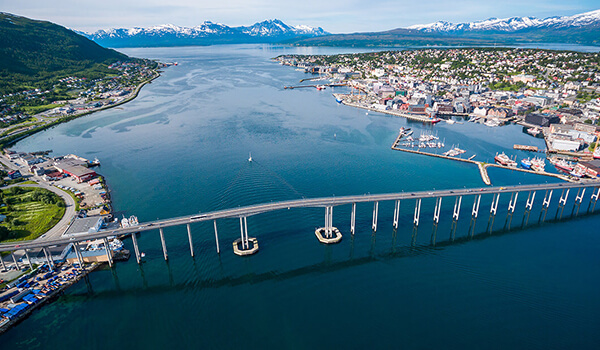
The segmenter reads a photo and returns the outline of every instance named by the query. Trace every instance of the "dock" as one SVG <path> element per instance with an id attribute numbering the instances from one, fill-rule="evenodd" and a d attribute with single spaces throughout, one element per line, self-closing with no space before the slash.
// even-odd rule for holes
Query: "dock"
<path id="1" fill-rule="evenodd" d="M 288 89 L 307 88 L 316 88 L 319 86 L 333 87 L 337 87 L 346 86 L 346 84 L 339 83 L 341 84 L 319 84 L 307 85 L 289 86 L 284 86 L 284 89 Z"/>
<path id="2" fill-rule="evenodd" d="M 449 156 L 416 150 L 409 149 L 398 147 L 404 133 L 400 133 L 393 143 L 391 148 L 392 150 L 434 157 L 467 163 L 477 165 L 484 183 L 488 186 L 492 184 L 487 169 L 489 167 L 493 167 L 517 171 L 524 172 L 532 174 L 548 176 L 558 178 L 565 181 L 572 182 L 573 180 L 569 177 L 565 175 L 557 174 L 546 172 L 541 172 L 519 168 L 515 168 L 493 163 L 488 163 L 472 160 L 472 157 L 468 159 Z"/>
<path id="3" fill-rule="evenodd" d="M 405 118 L 407 119 L 425 123 L 432 123 L 433 120 L 427 116 L 404 113 L 396 111 L 390 110 L 379 109 L 360 104 L 356 103 L 348 102 L 341 97 L 346 96 L 343 94 L 333 94 L 336 98 L 342 101 L 341 103 L 348 106 L 359 108 L 375 112 L 392 115 Z"/>
<path id="4" fill-rule="evenodd" d="M 541 150 L 536 146 L 531 146 L 515 144 L 513 145 L 513 149 L 526 151 L 535 152 L 545 152 L 545 150 Z"/>

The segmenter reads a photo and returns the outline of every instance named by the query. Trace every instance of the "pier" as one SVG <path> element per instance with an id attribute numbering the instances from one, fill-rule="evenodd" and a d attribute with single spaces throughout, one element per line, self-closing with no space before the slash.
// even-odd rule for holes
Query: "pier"
<path id="1" fill-rule="evenodd" d="M 425 123 L 432 123 L 433 120 L 427 116 L 404 113 L 397 111 L 381 109 L 375 108 L 368 106 L 356 103 L 346 101 L 343 97 L 348 95 L 340 94 L 333 94 L 336 98 L 342 101 L 341 103 L 348 106 L 359 108 L 375 112 L 392 115 L 405 118 L 411 120 L 417 121 Z"/>
<path id="2" fill-rule="evenodd" d="M 515 144 L 513 145 L 513 149 L 526 151 L 535 152 L 546 152 L 545 150 L 541 150 L 536 146 L 532 146 Z"/>
<path id="3" fill-rule="evenodd" d="M 341 83 L 339 84 L 318 84 L 308 85 L 288 86 L 284 86 L 284 89 L 288 89 L 307 88 L 316 88 L 320 86 L 331 87 L 337 87 L 346 86 L 346 84 Z"/>
<path id="4" fill-rule="evenodd" d="M 395 140 L 392 145 L 391 150 L 400 151 L 410 153 L 439 158 L 468 163 L 477 165 L 483 181 L 488 186 L 492 184 L 491 180 L 487 172 L 487 167 L 494 167 L 533 174 L 548 176 L 558 178 L 565 181 L 572 182 L 573 180 L 569 177 L 565 175 L 557 174 L 546 172 L 542 172 L 513 167 L 504 166 L 499 164 L 482 162 L 473 160 L 472 157 L 468 158 L 468 159 L 421 151 L 398 147 L 398 145 L 401 141 L 403 134 L 401 133 Z"/>

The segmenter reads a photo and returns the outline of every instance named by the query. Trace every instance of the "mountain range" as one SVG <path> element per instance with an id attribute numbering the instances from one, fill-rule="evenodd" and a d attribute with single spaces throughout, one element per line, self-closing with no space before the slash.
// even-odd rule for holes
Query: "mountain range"
<path id="1" fill-rule="evenodd" d="M 502 19 L 492 18 L 480 21 L 461 23 L 452 23 L 443 21 L 422 25 L 414 25 L 407 28 L 399 28 L 387 31 L 366 33 L 340 34 L 295 40 L 294 45 L 313 46 L 382 46 L 447 45 L 477 45 L 543 43 L 560 43 L 594 45 L 600 45 L 600 9 L 572 16 L 558 16 L 541 19 L 533 17 L 515 17 Z"/>
<path id="2" fill-rule="evenodd" d="M 502 19 L 492 18 L 485 20 L 473 22 L 460 23 L 456 24 L 444 21 L 439 21 L 434 23 L 423 25 L 414 25 L 407 28 L 430 33 L 445 33 L 468 32 L 486 31 L 513 32 L 529 29 L 539 29 L 550 28 L 554 29 L 573 28 L 579 28 L 589 26 L 596 26 L 600 25 L 600 10 L 597 10 L 571 16 L 550 17 L 543 19 L 539 19 L 535 17 L 514 17 Z"/>
<path id="3" fill-rule="evenodd" d="M 195 27 L 183 27 L 170 24 L 150 27 L 119 28 L 106 30 L 99 30 L 93 33 L 77 32 L 105 47 L 147 47 L 170 46 L 199 45 L 246 43 L 272 43 L 301 38 L 320 36 L 330 34 L 319 27 L 315 28 L 303 25 L 295 26 L 290 26 L 277 19 L 273 19 L 256 23 L 250 26 L 231 27 L 223 24 L 206 21 Z"/>

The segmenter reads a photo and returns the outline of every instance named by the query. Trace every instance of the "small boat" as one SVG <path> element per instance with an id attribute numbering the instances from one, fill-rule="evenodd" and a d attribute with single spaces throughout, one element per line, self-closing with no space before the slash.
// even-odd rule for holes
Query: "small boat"
<path id="1" fill-rule="evenodd" d="M 526 158 L 521 160 L 521 166 L 525 169 L 531 169 L 532 164 L 529 158 Z"/>
<path id="2" fill-rule="evenodd" d="M 320 91 L 326 89 L 326 86 L 322 85 L 318 85 L 317 84 L 316 89 Z"/>
<path id="3" fill-rule="evenodd" d="M 533 127 L 535 128 L 531 128 L 527 129 L 527 132 L 533 136 L 537 136 L 541 131 L 541 129 L 537 128 Z"/>
<path id="4" fill-rule="evenodd" d="M 143 252 L 141 252 L 140 257 L 143 258 L 145 257 L 145 253 Z"/>
<path id="5" fill-rule="evenodd" d="M 251 153 L 250 151 L 248 161 L 251 162 L 253 161 L 251 154 Z"/>
<path id="6" fill-rule="evenodd" d="M 336 97 L 336 102 L 340 104 L 343 102 L 341 99 Z"/>
<path id="7" fill-rule="evenodd" d="M 441 121 L 441 119 L 439 118 L 434 118 L 430 119 L 430 122 L 433 124 L 435 124 Z"/>
<path id="8" fill-rule="evenodd" d="M 451 125 L 456 123 L 456 121 L 452 119 L 447 119 L 446 122 L 447 124 L 451 124 Z"/>

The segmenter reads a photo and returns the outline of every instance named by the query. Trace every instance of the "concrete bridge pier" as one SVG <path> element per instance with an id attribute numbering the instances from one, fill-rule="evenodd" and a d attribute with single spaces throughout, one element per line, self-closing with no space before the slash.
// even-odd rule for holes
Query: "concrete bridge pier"
<path id="1" fill-rule="evenodd" d="M 585 194 L 585 188 L 579 188 L 576 196 L 576 200 L 575 201 L 580 205 L 582 202 L 583 198 Z"/>
<path id="2" fill-rule="evenodd" d="M 45 247 L 41 249 L 43 250 L 43 251 L 49 267 L 52 269 L 54 268 L 54 264 L 52 260 L 50 259 L 51 255 L 47 250 L 47 248 Z"/>
<path id="3" fill-rule="evenodd" d="M 592 211 L 593 212 L 594 212 L 596 204 L 600 195 L 600 188 L 597 188 L 597 191 L 593 191 L 591 198 L 591 202 L 593 202 Z"/>
<path id="4" fill-rule="evenodd" d="M 567 189 L 566 191 L 563 189 L 561 196 L 559 200 L 559 205 L 563 206 L 563 208 L 566 204 L 570 190 L 571 189 Z"/>
<path id="5" fill-rule="evenodd" d="M 508 209 L 508 210 L 511 216 L 513 214 L 515 209 L 519 193 L 520 192 L 514 192 L 512 193 L 511 194 L 511 198 L 509 202 Z"/>
<path id="6" fill-rule="evenodd" d="M 434 210 L 433 220 L 435 225 L 437 225 L 439 222 L 439 218 L 441 209 L 442 197 L 437 197 L 436 200 L 436 204 Z"/>
<path id="7" fill-rule="evenodd" d="M 398 228 L 399 222 L 400 204 L 400 200 L 396 200 L 395 203 L 393 221 L 393 226 L 396 230 Z"/>
<path id="8" fill-rule="evenodd" d="M 527 201 L 526 204 L 526 210 L 531 211 L 534 203 L 536 192 L 534 191 L 530 191 L 528 195 Z"/>
<path id="9" fill-rule="evenodd" d="M 0 265 L 1 265 L 3 270 L 6 270 L 6 267 L 4 262 L 0 254 Z"/>
<path id="10" fill-rule="evenodd" d="M 82 269 L 85 270 L 83 259 L 82 255 L 81 254 L 80 248 L 78 242 L 74 243 L 75 255 L 76 253 L 77 258 Z"/>
<path id="11" fill-rule="evenodd" d="M 187 228 L 188 237 L 190 248 L 190 253 L 193 258 L 194 256 L 194 251 L 192 237 L 191 233 L 191 229 L 190 224 L 186 224 Z"/>
<path id="12" fill-rule="evenodd" d="M 494 194 L 490 209 L 490 215 L 491 213 L 494 217 L 495 216 L 497 212 L 498 202 L 499 204 L 500 193 L 496 194 Z"/>
<path id="13" fill-rule="evenodd" d="M 135 255 L 136 256 L 136 260 L 138 264 L 141 264 L 141 259 L 138 245 L 137 240 L 136 234 L 134 233 L 131 234 Z"/>
<path id="14" fill-rule="evenodd" d="M 162 248 L 165 261 L 169 260 L 168 259 L 168 256 L 165 239 L 164 240 L 164 235 L 163 228 L 159 228 L 159 232 L 161 241 Z"/>
<path id="15" fill-rule="evenodd" d="M 107 238 L 104 238 L 103 240 L 108 263 L 111 268 L 113 265 L 113 260 L 112 251 L 110 248 L 110 246 Z"/>
<path id="16" fill-rule="evenodd" d="M 474 201 L 472 209 L 472 218 L 475 219 L 477 218 L 480 204 L 481 196 L 482 195 L 477 195 L 474 200 Z"/>
<path id="17" fill-rule="evenodd" d="M 351 234 L 354 235 L 355 231 L 356 210 L 356 203 L 352 203 L 351 220 Z"/>
<path id="18" fill-rule="evenodd" d="M 20 267 L 17 261 L 15 255 L 14 257 L 14 252 L 11 252 L 11 256 L 12 256 L 14 262 L 17 269 L 20 269 Z"/>
<path id="19" fill-rule="evenodd" d="M 28 253 L 27 249 L 24 249 L 25 254 L 28 262 L 29 268 L 30 266 L 30 271 L 33 271 L 33 267 Z"/>
<path id="20" fill-rule="evenodd" d="M 341 233 L 338 228 L 333 226 L 333 206 L 326 206 L 325 209 L 325 226 L 316 229 L 315 234 L 320 243 L 329 244 L 338 243 L 342 237 Z"/>
<path id="21" fill-rule="evenodd" d="M 375 202 L 374 205 L 373 211 L 372 228 L 373 232 L 376 232 L 377 228 L 378 214 L 378 206 L 379 202 Z"/>
<path id="22" fill-rule="evenodd" d="M 234 254 L 241 256 L 245 256 L 254 254 L 259 250 L 257 238 L 253 237 L 248 237 L 247 221 L 247 217 L 243 216 L 245 217 L 240 217 L 240 230 L 241 238 L 234 241 L 233 246 Z M 251 248 L 249 243 L 253 243 Z"/>
<path id="23" fill-rule="evenodd" d="M 455 203 L 453 213 L 453 219 L 454 221 L 458 221 L 459 217 L 462 199 L 462 196 L 458 196 L 457 198 L 456 196 Z"/>
<path id="24" fill-rule="evenodd" d="M 220 249 L 219 244 L 218 233 L 216 220 L 213 220 L 214 231 L 216 244 L 216 250 L 219 255 L 220 253 Z"/>
<path id="25" fill-rule="evenodd" d="M 413 225 L 418 228 L 420 215 L 421 204 L 421 200 L 420 198 L 416 200 L 415 207 L 413 222 Z"/>
<path id="26" fill-rule="evenodd" d="M 553 192 L 553 190 L 547 191 L 549 190 L 546 190 L 545 195 L 543 202 L 543 207 L 547 210 L 549 207 L 551 200 Z"/>

